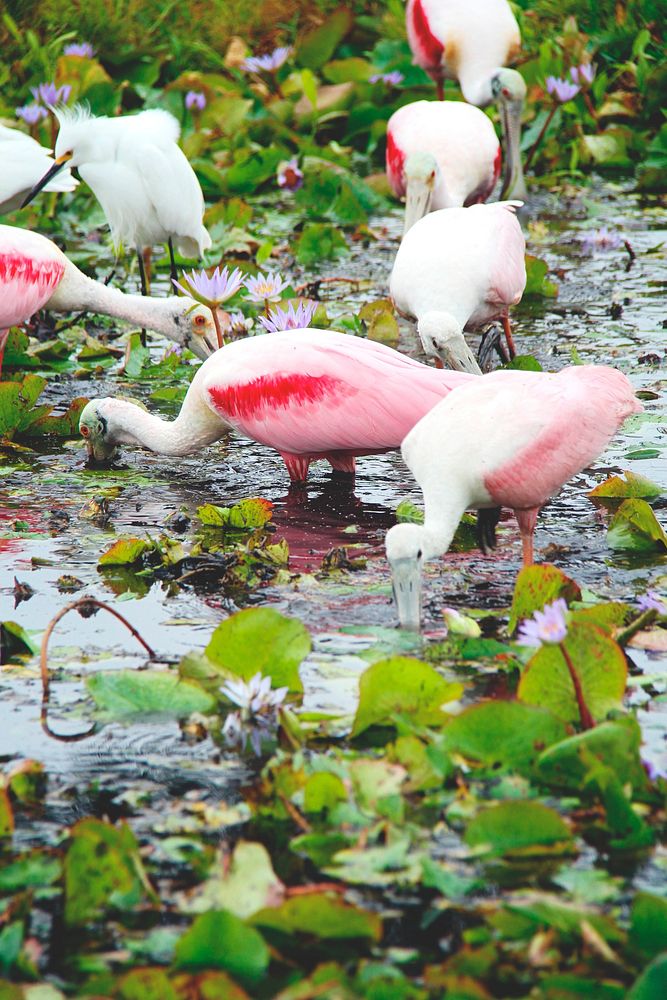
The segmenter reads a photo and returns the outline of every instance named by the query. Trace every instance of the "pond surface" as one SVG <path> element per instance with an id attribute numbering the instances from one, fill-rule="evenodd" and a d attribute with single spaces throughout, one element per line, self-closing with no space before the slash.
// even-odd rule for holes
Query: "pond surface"
<path id="1" fill-rule="evenodd" d="M 315 649 L 303 668 L 307 708 L 350 713 L 355 706 L 357 678 L 368 663 L 357 654 L 377 640 L 365 628 L 395 625 L 383 540 L 401 499 L 420 503 L 420 494 L 397 453 L 360 459 L 354 493 L 333 482 L 324 462 L 312 468 L 307 491 L 290 491 L 282 460 L 269 449 L 231 435 L 199 456 L 174 460 L 127 448 L 111 473 L 86 469 L 82 442 L 24 455 L 6 467 L 0 489 L 0 619 L 15 620 L 38 640 L 53 614 L 70 599 L 88 594 L 117 606 L 166 662 L 203 647 L 216 624 L 237 606 L 238 594 L 112 580 L 97 571 L 98 556 L 119 534 L 158 535 L 169 516 L 181 510 L 191 516 L 202 502 L 227 505 L 250 495 L 273 501 L 276 536 L 289 542 L 291 582 L 252 591 L 246 601 L 269 604 L 304 621 L 315 638 Z M 611 474 L 627 468 L 667 485 L 667 407 L 665 363 L 666 290 L 664 205 L 641 200 L 620 186 L 593 184 L 585 190 L 538 195 L 523 220 L 532 253 L 547 260 L 559 297 L 527 299 L 513 311 L 518 352 L 535 355 L 546 370 L 556 370 L 574 360 L 617 365 L 648 395 L 644 413 L 631 419 L 596 465 L 570 482 L 539 516 L 535 557 L 552 562 L 603 599 L 629 600 L 651 588 L 667 590 L 667 560 L 612 552 L 606 545 L 607 512 L 591 503 L 586 492 Z M 152 788 L 156 813 L 192 787 L 215 799 L 230 797 L 245 768 L 207 739 L 189 744 L 176 724 L 109 725 L 82 742 L 64 743 L 49 738 L 40 727 L 40 681 L 36 658 L 25 666 L 5 668 L 0 677 L 0 754 L 5 760 L 30 756 L 44 762 L 52 778 L 45 822 L 65 823 L 91 810 L 113 815 L 124 795 Z M 110 616 L 101 613 L 86 621 L 72 613 L 59 624 L 51 644 L 56 731 L 69 732 L 87 729 L 82 677 L 95 670 L 144 665 L 144 653 Z M 496 552 L 491 558 L 476 551 L 453 553 L 426 568 L 426 634 L 442 634 L 441 607 L 507 609 L 520 563 L 519 529 L 505 511 Z M 331 318 L 383 296 L 401 225 L 399 211 L 372 224 L 380 239 L 369 246 L 352 245 L 351 256 L 318 274 L 368 279 L 358 284 L 341 282 L 321 285 Z M 147 400 L 153 387 L 121 376 L 116 369 L 90 378 L 53 377 L 47 398 L 66 405 L 73 396 L 126 394 Z M 654 755 L 664 750 L 665 706 L 657 701 L 650 710 L 639 684 L 630 696 L 648 709 L 640 715 Z M 619 230 L 631 245 L 635 259 L 623 248 L 590 254 L 582 250 L 583 233 L 603 226 Z M 665 692 L 665 656 L 633 651 L 634 666 L 653 677 L 654 691 Z M 118 486 L 105 526 L 84 515 L 86 504 L 102 486 Z M 320 571 L 326 553 L 346 546 L 349 558 L 365 557 L 366 565 L 354 570 Z M 14 608 L 13 577 L 32 586 L 34 595 Z M 401 349 L 417 354 L 417 338 L 410 325 L 401 324 Z M 63 573 L 77 577 L 82 587 L 72 597 L 58 589 Z M 38 840 L 48 835 L 38 823 L 20 834 Z M 295 272 L 295 285 L 314 276 Z M 161 404 L 164 414 L 175 413 L 175 404 Z M 27 522 L 27 529 L 12 531 L 15 521 Z M 339 633 L 340 626 L 352 626 L 355 634 Z"/>

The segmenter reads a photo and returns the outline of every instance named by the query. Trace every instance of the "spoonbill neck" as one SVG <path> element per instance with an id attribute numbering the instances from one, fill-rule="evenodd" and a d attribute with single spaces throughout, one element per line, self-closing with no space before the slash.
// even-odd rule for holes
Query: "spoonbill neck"
<path id="1" fill-rule="evenodd" d="M 155 453 L 170 456 L 186 456 L 192 454 L 221 437 L 227 425 L 201 400 L 198 389 L 193 382 L 184 401 L 180 413 L 174 421 L 168 421 L 148 412 L 130 401 L 111 399 L 105 401 L 103 414 L 108 423 L 108 438 L 117 444 L 139 445 Z"/>
<path id="2" fill-rule="evenodd" d="M 158 298 L 126 293 L 110 285 L 105 285 L 85 275 L 68 261 L 63 277 L 50 300 L 46 304 L 46 308 L 62 312 L 84 310 L 100 313 L 128 321 L 143 328 L 147 328 L 173 339 L 175 316 L 185 313 L 185 300 L 176 296 Z M 183 323 L 188 323 L 184 316 Z"/>

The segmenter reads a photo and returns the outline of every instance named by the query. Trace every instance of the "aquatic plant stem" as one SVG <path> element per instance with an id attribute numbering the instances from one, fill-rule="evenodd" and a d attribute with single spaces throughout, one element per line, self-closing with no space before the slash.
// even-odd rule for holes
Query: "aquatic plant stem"
<path id="1" fill-rule="evenodd" d="M 559 642 L 559 647 L 565 660 L 573 685 L 581 722 L 582 728 L 586 730 L 594 728 L 595 723 L 589 710 L 586 704 L 580 680 L 570 656 L 564 644 Z"/>
<path id="2" fill-rule="evenodd" d="M 211 310 L 213 317 L 216 333 L 218 344 L 218 348 L 223 347 L 225 343 L 218 315 L 218 311 L 216 306 L 212 306 Z"/>
<path id="3" fill-rule="evenodd" d="M 534 143 L 529 152 L 524 164 L 524 170 L 527 170 L 531 163 L 535 153 L 541 142 L 554 116 L 557 109 L 560 105 L 557 103 L 553 103 L 549 113 Z"/>
<path id="4" fill-rule="evenodd" d="M 146 650 L 150 659 L 155 659 L 155 652 L 142 637 L 134 626 L 121 614 L 111 606 L 92 597 L 84 597 L 66 605 L 57 612 L 48 624 L 42 638 L 40 653 L 40 667 L 42 686 L 42 701 L 40 719 L 43 728 L 46 733 L 60 740 L 68 742 L 82 739 L 92 734 L 95 730 L 95 725 L 84 732 L 67 736 L 59 735 L 53 732 L 48 725 L 48 713 L 50 689 L 50 676 L 48 666 L 48 645 L 55 626 L 69 611 L 89 609 L 91 613 L 93 608 L 106 610 L 127 627 L 132 634 Z"/>

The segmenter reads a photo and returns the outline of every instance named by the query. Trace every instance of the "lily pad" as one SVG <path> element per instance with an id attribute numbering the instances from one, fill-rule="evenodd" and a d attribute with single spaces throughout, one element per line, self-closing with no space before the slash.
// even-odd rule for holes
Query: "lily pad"
<path id="1" fill-rule="evenodd" d="M 231 528 L 240 530 L 260 528 L 271 521 L 273 505 L 270 501 L 262 498 L 247 498 L 230 507 L 222 507 L 209 503 L 197 508 L 197 515 L 202 524 L 206 526 Z"/>
<path id="2" fill-rule="evenodd" d="M 630 945 L 645 958 L 652 958 L 663 952 L 667 952 L 667 900 L 656 895 L 646 892 L 639 892 L 634 899 L 631 916 L 630 937 Z"/>
<path id="3" fill-rule="evenodd" d="M 570 853 L 573 848 L 572 834 L 566 823 L 555 811 L 540 803 L 516 801 L 507 801 L 484 809 L 468 824 L 463 840 L 479 854 L 506 856 L 536 849 L 560 850 Z"/>
<path id="4" fill-rule="evenodd" d="M 547 262 L 530 254 L 525 254 L 525 260 L 527 280 L 524 292 L 524 298 L 535 297 L 546 297 L 553 298 L 558 295 L 558 286 L 547 278 L 547 274 L 549 269 Z"/>
<path id="5" fill-rule="evenodd" d="M 223 910 L 213 910 L 200 915 L 176 944 L 174 965 L 176 969 L 195 971 L 209 969 L 221 969 L 244 980 L 254 982 L 262 978 L 269 965 L 269 951 L 261 935 L 252 927 L 248 926 L 234 914 Z"/>
<path id="6" fill-rule="evenodd" d="M 374 664 L 362 674 L 359 684 L 359 703 L 353 724 L 352 737 L 358 736 L 373 725 L 392 725 L 397 715 L 408 715 L 415 724 L 443 726 L 447 718 L 441 709 L 442 705 L 458 698 L 464 692 L 461 683 L 446 681 L 432 666 L 419 660 L 406 657 L 394 657 Z"/>
<path id="7" fill-rule="evenodd" d="M 399 330 L 391 301 L 385 299 L 365 304 L 359 311 L 359 317 L 365 324 L 368 338 L 394 347 L 398 346 Z"/>
<path id="8" fill-rule="evenodd" d="M 86 685 L 97 705 L 104 713 L 114 718 L 125 718 L 133 715 L 164 714 L 183 719 L 194 712 L 208 713 L 215 707 L 215 699 L 201 687 L 192 681 L 184 680 L 174 673 L 159 671 L 140 671 L 125 670 L 95 673 L 86 679 Z"/>
<path id="9" fill-rule="evenodd" d="M 645 499 L 655 499 L 664 492 L 664 488 L 647 478 L 626 469 L 621 476 L 612 476 L 591 490 L 588 495 L 595 498 L 616 499 L 638 498 Z"/>
<path id="10" fill-rule="evenodd" d="M 520 621 L 533 615 L 535 611 L 543 609 L 545 605 L 551 603 L 559 598 L 564 598 L 567 603 L 581 598 L 581 592 L 577 583 L 556 567 L 548 564 L 526 566 L 520 571 L 515 585 L 508 627 L 509 633 L 513 633 Z"/>
<path id="11" fill-rule="evenodd" d="M 662 954 L 655 958 L 653 962 L 644 970 L 626 995 L 626 1000 L 663 1000 L 667 989 L 667 954 Z"/>
<path id="12" fill-rule="evenodd" d="M 122 537 L 112 544 L 113 545 L 101 555 L 98 562 L 98 566 L 118 566 L 131 565 L 138 561 L 145 552 L 151 549 L 151 544 L 148 540 L 132 537 Z"/>
<path id="13" fill-rule="evenodd" d="M 262 844 L 241 841 L 236 845 L 230 862 L 224 857 L 219 858 L 208 878 L 188 899 L 184 907 L 186 912 L 199 913 L 211 910 L 226 910 L 245 920 L 263 908 L 277 906 L 283 901 L 285 888 L 273 869 L 270 856 Z"/>
<path id="14" fill-rule="evenodd" d="M 285 901 L 280 907 L 262 910 L 253 917 L 253 924 L 270 930 L 278 931 L 290 935 L 300 933 L 326 940 L 364 938 L 379 941 L 382 931 L 382 921 L 377 914 L 363 910 L 331 896 L 319 892 L 295 897 Z"/>
<path id="15" fill-rule="evenodd" d="M 630 499 L 623 502 L 610 523 L 607 536 L 608 545 L 614 550 L 628 550 L 642 552 L 661 550 L 667 550 L 667 534 L 657 520 L 653 510 L 644 499 Z"/>
<path id="16" fill-rule="evenodd" d="M 553 786 L 575 792 L 581 787 L 589 767 L 590 754 L 594 756 L 614 770 L 623 784 L 629 784 L 636 794 L 646 793 L 648 786 L 647 776 L 640 759 L 641 731 L 635 718 L 628 717 L 605 722 L 586 732 L 569 737 L 547 748 L 540 756 L 536 765 L 536 771 L 541 780 Z"/>
<path id="17" fill-rule="evenodd" d="M 291 692 L 303 692 L 303 687 L 299 674 L 299 666 L 311 649 L 311 638 L 305 626 L 299 620 L 287 618 L 271 608 L 253 608 L 238 612 L 221 623 L 214 632 L 205 650 L 206 657 L 214 664 L 248 681 L 259 671 L 265 676 L 270 676 L 274 687 L 287 686 Z"/>
<path id="18" fill-rule="evenodd" d="M 37 651 L 37 646 L 22 626 L 15 622 L 3 620 L 0 624 L 0 665 L 8 664 L 15 657 L 34 655 Z"/>
<path id="19" fill-rule="evenodd" d="M 585 705 L 595 721 L 603 720 L 610 711 L 621 707 L 626 684 L 627 664 L 622 650 L 603 630 L 592 624 L 573 621 L 563 642 L 578 680 Z M 580 721 L 580 710 L 573 679 L 562 651 L 558 645 L 542 645 L 530 659 L 521 678 L 517 693 L 520 700 L 549 710 L 566 722 Z"/>

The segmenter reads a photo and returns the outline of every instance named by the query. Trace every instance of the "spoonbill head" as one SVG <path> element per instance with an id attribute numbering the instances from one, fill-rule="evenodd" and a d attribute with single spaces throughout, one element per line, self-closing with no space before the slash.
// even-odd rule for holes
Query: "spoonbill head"
<path id="1" fill-rule="evenodd" d="M 422 315 L 417 321 L 417 330 L 425 353 L 435 358 L 436 366 L 442 368 L 445 364 L 454 369 L 481 376 L 482 372 L 466 341 L 460 324 L 455 317 L 446 312 L 430 311 Z"/>
<path id="2" fill-rule="evenodd" d="M 628 379 L 618 369 L 602 366 L 575 366 L 554 374 L 540 372 L 498 371 L 476 378 L 453 390 L 416 425 L 402 443 L 402 456 L 423 492 L 425 507 L 424 525 L 400 524 L 391 528 L 386 537 L 386 554 L 391 567 L 400 624 L 408 628 L 419 628 L 420 616 L 421 569 L 424 562 L 448 551 L 460 519 L 466 509 L 477 509 L 482 516 L 477 528 L 482 546 L 495 544 L 495 527 L 501 506 L 513 509 L 520 527 L 524 565 L 533 562 L 533 536 L 538 512 L 551 495 L 598 457 L 626 418 L 642 408 Z"/>
<path id="3" fill-rule="evenodd" d="M 520 160 L 520 120 L 526 89 L 521 74 L 507 67 L 520 51 L 521 40 L 518 25 L 507 0 L 411 0 L 406 4 L 406 25 L 408 40 L 416 63 L 428 72 L 436 83 L 440 100 L 444 95 L 444 78 L 457 80 L 467 102 L 481 108 L 497 101 L 502 122 L 505 163 L 502 197 L 525 198 L 525 188 Z"/>

